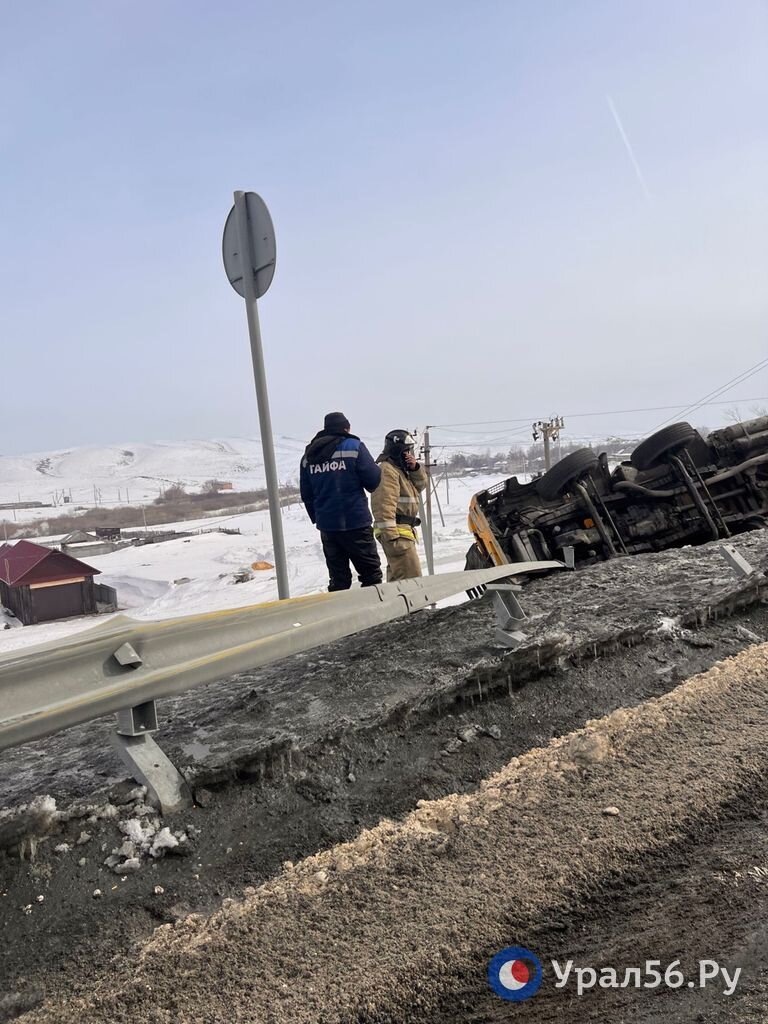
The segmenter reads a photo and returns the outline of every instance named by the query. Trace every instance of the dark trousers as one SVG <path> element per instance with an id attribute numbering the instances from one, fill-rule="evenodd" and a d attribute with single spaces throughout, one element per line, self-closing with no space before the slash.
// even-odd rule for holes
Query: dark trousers
<path id="1" fill-rule="evenodd" d="M 343 531 L 321 531 L 321 537 L 324 554 L 329 573 L 329 592 L 349 589 L 352 583 L 351 562 L 363 587 L 382 583 L 382 570 L 378 551 L 371 526 Z"/>

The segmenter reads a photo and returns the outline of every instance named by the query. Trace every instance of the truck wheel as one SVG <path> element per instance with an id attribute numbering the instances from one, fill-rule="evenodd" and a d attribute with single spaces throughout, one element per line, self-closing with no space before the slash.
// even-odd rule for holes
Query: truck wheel
<path id="1" fill-rule="evenodd" d="M 747 530 L 765 529 L 768 525 L 768 521 L 764 516 L 758 515 L 753 515 L 744 520 L 743 526 Z"/>
<path id="2" fill-rule="evenodd" d="M 639 445 L 632 453 L 631 462 L 637 469 L 642 471 L 651 468 L 663 460 L 664 456 L 683 448 L 695 438 L 697 432 L 688 422 L 681 422 L 667 426 L 653 434 Z"/>
<path id="3" fill-rule="evenodd" d="M 568 488 L 574 482 L 593 471 L 598 466 L 598 457 L 590 448 L 584 448 L 571 453 L 564 458 L 544 474 L 536 483 L 536 488 L 541 497 L 547 501 L 552 501 L 561 496 Z"/>

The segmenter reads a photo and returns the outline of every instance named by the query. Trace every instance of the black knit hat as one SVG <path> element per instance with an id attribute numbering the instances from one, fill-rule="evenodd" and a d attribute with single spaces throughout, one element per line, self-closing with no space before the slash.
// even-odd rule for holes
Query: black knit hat
<path id="1" fill-rule="evenodd" d="M 327 414 L 324 419 L 324 430 L 331 432 L 342 432 L 350 430 L 350 423 L 344 414 L 338 411 Z"/>

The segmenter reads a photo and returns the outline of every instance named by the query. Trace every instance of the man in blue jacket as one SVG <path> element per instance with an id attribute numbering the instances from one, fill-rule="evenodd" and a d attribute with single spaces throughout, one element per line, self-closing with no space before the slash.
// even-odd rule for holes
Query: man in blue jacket
<path id="1" fill-rule="evenodd" d="M 329 573 L 329 592 L 349 589 L 352 583 L 351 562 L 363 587 L 383 582 L 379 555 L 372 529 L 372 519 L 365 491 L 373 492 L 381 480 L 381 470 L 360 438 L 350 433 L 350 424 L 343 412 L 332 412 L 325 416 L 323 429 L 314 437 L 305 450 L 300 469 L 300 487 L 301 497 L 311 520 L 320 531 L 324 554 Z"/>

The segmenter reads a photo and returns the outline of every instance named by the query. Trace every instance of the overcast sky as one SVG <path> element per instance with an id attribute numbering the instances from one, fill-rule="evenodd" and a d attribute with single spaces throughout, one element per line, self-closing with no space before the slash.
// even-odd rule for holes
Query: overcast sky
<path id="1" fill-rule="evenodd" d="M 274 283 L 260 306 L 274 431 L 301 438 L 314 434 L 325 411 L 341 408 L 365 436 L 391 428 L 688 404 L 768 355 L 768 6 L 760 0 L 645 0 L 641 3 L 504 0 L 238 2 L 115 0 L 0 4 L 0 336 L 2 340 L 3 454 L 91 443 L 258 435 L 258 425 L 243 304 L 223 277 L 220 233 L 236 187 L 259 191 L 272 211 L 279 253 Z M 571 434 L 650 430 L 673 410 L 570 420 Z M 723 399 L 768 397 L 765 368 Z M 693 413 L 694 423 L 719 424 L 724 405 Z"/>

